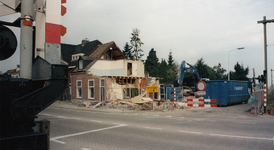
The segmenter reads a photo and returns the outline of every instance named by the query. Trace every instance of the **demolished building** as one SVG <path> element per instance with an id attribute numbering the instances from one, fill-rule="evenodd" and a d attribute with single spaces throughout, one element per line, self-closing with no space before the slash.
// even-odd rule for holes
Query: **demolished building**
<path id="1" fill-rule="evenodd" d="M 65 56 L 67 60 L 72 60 L 69 62 L 71 70 L 70 75 L 70 87 L 71 99 L 73 102 L 82 101 L 98 102 L 109 101 L 122 100 L 129 99 L 144 93 L 146 85 L 150 85 L 159 86 L 159 78 L 149 78 L 145 75 L 144 66 L 143 62 L 136 60 L 128 60 L 123 54 L 119 47 L 113 41 L 108 43 L 102 44 L 97 39 L 96 42 L 82 42 L 82 44 L 77 46 L 69 45 L 65 45 L 62 53 L 65 51 L 65 48 L 70 48 L 71 53 L 71 57 Z M 156 92 L 155 96 L 150 94 L 151 98 L 158 99 L 160 94 Z M 90 47 L 90 51 L 86 48 L 83 47 Z M 86 46 L 86 44 L 90 45 L 91 46 Z M 85 49 L 85 53 L 83 50 Z"/>

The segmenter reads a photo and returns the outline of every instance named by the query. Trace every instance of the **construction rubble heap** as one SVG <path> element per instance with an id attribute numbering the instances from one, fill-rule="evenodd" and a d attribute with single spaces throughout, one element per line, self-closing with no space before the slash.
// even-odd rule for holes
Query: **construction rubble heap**
<path id="1" fill-rule="evenodd" d="M 124 100 L 119 99 L 110 101 L 100 102 L 88 102 L 72 104 L 82 107 L 93 108 L 97 108 L 102 107 L 100 108 L 119 109 L 123 109 L 140 111 L 143 110 L 157 110 L 161 111 L 165 110 L 184 109 L 188 108 L 187 103 L 188 102 L 175 102 L 168 100 L 152 100 L 151 98 L 147 97 L 143 97 L 140 95 L 133 98 Z"/>

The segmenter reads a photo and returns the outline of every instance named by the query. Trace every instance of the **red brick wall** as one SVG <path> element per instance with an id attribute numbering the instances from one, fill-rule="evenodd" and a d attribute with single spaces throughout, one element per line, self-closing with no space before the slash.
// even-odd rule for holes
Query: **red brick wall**
<path id="1" fill-rule="evenodd" d="M 82 82 L 83 96 L 83 100 L 100 101 L 100 79 L 105 79 L 105 88 L 107 88 L 107 81 L 109 81 L 104 78 L 105 77 L 101 77 L 85 74 L 81 72 L 82 73 L 73 73 L 71 74 L 71 78 L 72 84 L 71 82 L 72 94 L 72 99 L 81 100 L 82 100 L 82 98 L 78 98 L 76 97 L 77 91 L 76 93 L 77 88 L 76 83 L 77 80 L 81 80 Z M 92 99 L 88 98 L 88 80 L 91 80 L 89 79 L 94 79 L 94 99 Z M 105 98 L 106 96 L 106 89 L 105 91 Z"/>

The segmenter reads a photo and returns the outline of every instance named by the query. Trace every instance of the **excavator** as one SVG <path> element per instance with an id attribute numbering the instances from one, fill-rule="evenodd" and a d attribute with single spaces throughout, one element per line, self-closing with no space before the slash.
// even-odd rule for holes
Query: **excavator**
<path id="1" fill-rule="evenodd" d="M 179 75 L 178 80 L 176 84 L 174 84 L 176 93 L 176 98 L 179 99 L 183 99 L 184 96 L 192 96 L 199 97 L 203 95 L 199 95 L 199 93 L 197 93 L 197 88 L 196 86 L 197 82 L 201 81 L 201 79 L 198 72 L 196 68 L 190 64 L 184 61 L 183 60 L 180 66 Z M 183 86 L 183 83 L 185 72 L 188 72 L 193 73 L 193 77 L 194 81 L 193 87 Z M 168 88 L 167 92 L 168 96 L 167 95 L 168 99 L 169 99 L 173 101 L 174 99 L 174 87 L 172 88 Z"/>
<path id="2" fill-rule="evenodd" d="M 20 29 L 20 43 L 18 47 L 20 48 L 20 78 L 13 78 L 7 74 L 0 75 L 0 150 L 45 150 L 49 149 L 49 144 L 50 122 L 46 120 L 38 120 L 37 115 L 57 100 L 63 93 L 68 84 L 68 64 L 61 59 L 61 36 L 66 32 L 66 28 L 61 25 L 61 15 L 65 15 L 66 9 L 62 4 L 66 2 L 65 0 L 0 0 L 0 17 L 17 13 L 21 13 L 20 17 L 12 22 L 0 21 L 0 61 L 5 60 L 13 55 L 17 48 L 17 38 L 9 27 L 15 27 Z M 0 65 L 5 65 L 2 61 Z"/>

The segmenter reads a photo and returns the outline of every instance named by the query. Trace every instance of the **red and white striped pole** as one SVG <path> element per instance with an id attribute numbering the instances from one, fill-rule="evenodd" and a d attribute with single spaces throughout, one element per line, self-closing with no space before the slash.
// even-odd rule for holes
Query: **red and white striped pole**
<path id="1" fill-rule="evenodd" d="M 266 110 L 267 102 L 267 89 L 265 88 L 267 88 L 265 83 L 264 86 L 264 110 Z"/>
<path id="2" fill-rule="evenodd" d="M 174 86 L 174 108 L 176 108 L 176 90 Z"/>
<path id="3" fill-rule="evenodd" d="M 174 87 L 174 102 L 176 102 L 176 89 Z"/>

